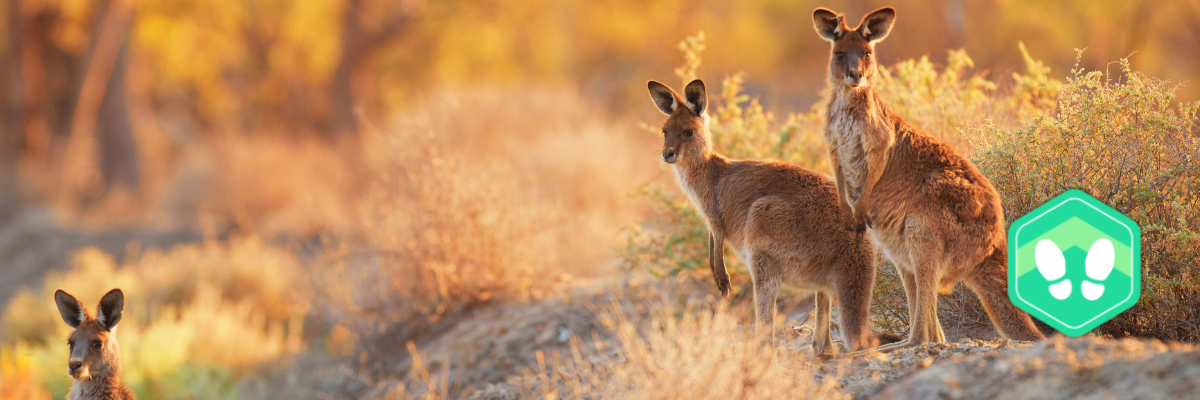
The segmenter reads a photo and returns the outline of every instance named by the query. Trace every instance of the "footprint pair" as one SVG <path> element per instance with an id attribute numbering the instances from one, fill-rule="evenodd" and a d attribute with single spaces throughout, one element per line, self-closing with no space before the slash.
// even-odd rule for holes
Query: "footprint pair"
<path id="1" fill-rule="evenodd" d="M 1103 295 L 1105 287 L 1102 282 L 1107 279 L 1114 267 L 1114 248 L 1112 242 L 1106 238 L 1101 238 L 1094 243 L 1089 250 L 1085 260 L 1086 274 L 1090 280 L 1085 280 L 1080 284 L 1080 291 L 1086 300 L 1097 300 Z M 1048 239 L 1041 239 L 1036 246 L 1035 257 L 1037 269 L 1047 281 L 1053 282 L 1062 278 L 1061 282 L 1053 283 L 1049 286 L 1049 291 L 1054 298 L 1063 300 L 1071 295 L 1073 287 L 1070 279 L 1062 279 L 1066 273 L 1066 263 L 1062 252 L 1054 242 Z M 1092 283 L 1091 279 L 1102 283 Z"/>

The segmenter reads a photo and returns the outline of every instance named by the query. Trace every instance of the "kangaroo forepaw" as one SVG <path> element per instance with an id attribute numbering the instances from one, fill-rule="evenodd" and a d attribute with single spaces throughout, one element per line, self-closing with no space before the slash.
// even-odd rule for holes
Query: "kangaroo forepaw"
<path id="1" fill-rule="evenodd" d="M 731 286 L 729 278 L 727 276 L 723 277 L 713 276 L 718 289 L 721 293 L 721 297 L 727 299 L 731 290 Z"/>
<path id="2" fill-rule="evenodd" d="M 873 227 L 871 219 L 869 213 L 863 208 L 858 208 L 854 214 L 854 223 L 856 226 L 856 232 L 861 233 L 867 227 Z"/>

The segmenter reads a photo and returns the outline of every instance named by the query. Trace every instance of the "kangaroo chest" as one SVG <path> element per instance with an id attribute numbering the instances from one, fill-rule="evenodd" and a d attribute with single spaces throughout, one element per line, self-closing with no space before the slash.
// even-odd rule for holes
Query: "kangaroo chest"
<path id="1" fill-rule="evenodd" d="M 893 133 L 868 96 L 857 96 L 842 94 L 834 94 L 826 115 L 825 140 L 837 154 L 848 202 L 853 205 L 861 197 L 868 175 L 868 152 L 877 148 L 891 146 Z"/>
<path id="2" fill-rule="evenodd" d="M 717 211 L 715 210 L 707 210 L 705 200 L 698 191 L 698 185 L 695 181 L 699 179 L 704 179 L 704 177 L 693 176 L 694 173 L 678 165 L 672 167 L 676 176 L 677 182 L 692 203 L 710 231 L 712 230 L 712 224 L 709 220 L 709 211 Z"/>
<path id="3" fill-rule="evenodd" d="M 88 381 L 84 382 L 74 382 L 67 397 L 68 400 L 134 400 L 133 396 L 124 385 L 118 382 Z"/>

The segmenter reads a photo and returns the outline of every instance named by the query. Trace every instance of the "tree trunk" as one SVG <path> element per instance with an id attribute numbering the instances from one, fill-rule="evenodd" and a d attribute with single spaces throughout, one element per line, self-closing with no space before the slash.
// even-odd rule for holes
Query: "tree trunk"
<path id="1" fill-rule="evenodd" d="M 60 193 L 59 203 L 67 206 L 80 205 L 85 207 L 90 203 L 101 199 L 116 187 L 124 185 L 133 190 L 137 190 L 140 176 L 138 154 L 131 126 L 125 84 L 125 78 L 128 53 L 128 29 L 131 12 L 130 5 L 122 0 L 110 0 L 97 3 L 91 48 L 87 53 L 84 77 L 79 88 L 63 163 L 62 178 L 65 190 Z"/>
<path id="2" fill-rule="evenodd" d="M 348 0 L 342 14 L 341 41 L 341 56 L 332 76 L 330 89 L 334 110 L 329 133 L 334 137 L 346 135 L 357 135 L 358 127 L 355 109 L 356 105 L 353 93 L 353 75 L 359 56 L 362 32 L 358 16 L 361 4 L 360 0 Z"/>
<path id="3" fill-rule="evenodd" d="M 95 134 L 99 143 L 101 178 L 105 184 L 106 191 L 119 186 L 124 186 L 136 192 L 140 182 L 140 163 L 136 143 L 133 136 L 127 99 L 126 78 L 128 46 L 127 40 L 120 48 L 103 98 L 98 111 Z"/>
<path id="4" fill-rule="evenodd" d="M 23 82 L 21 74 L 21 22 L 20 15 L 21 9 L 20 0 L 6 0 L 7 26 L 4 60 L 2 67 L 3 75 L 3 94 L 0 98 L 3 102 L 3 112 L 0 116 L 0 222 L 7 221 L 17 207 L 17 182 L 19 149 L 22 145 L 24 105 Z"/>
<path id="5" fill-rule="evenodd" d="M 390 40 L 398 36 L 411 24 L 414 14 L 413 8 L 402 4 L 395 14 L 378 29 L 370 32 L 364 30 L 359 18 L 362 0 L 348 0 L 343 11 L 342 20 L 341 39 L 342 53 L 337 66 L 330 81 L 330 90 L 334 105 L 334 113 L 329 129 L 329 133 L 336 136 L 347 135 L 357 135 L 358 131 L 359 105 L 353 92 L 354 78 L 358 68 L 376 51 Z"/>

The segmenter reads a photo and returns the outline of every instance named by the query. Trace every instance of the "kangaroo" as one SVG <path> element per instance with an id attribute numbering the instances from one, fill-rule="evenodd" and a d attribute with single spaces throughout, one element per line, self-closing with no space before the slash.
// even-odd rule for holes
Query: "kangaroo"
<path id="1" fill-rule="evenodd" d="M 121 380 L 121 362 L 120 349 L 115 337 L 115 329 L 122 316 L 124 301 L 123 292 L 119 289 L 113 289 L 103 296 L 99 303 L 97 315 L 93 317 L 78 299 L 62 290 L 57 290 L 54 297 L 59 311 L 64 321 L 75 330 L 67 340 L 70 347 L 70 356 L 68 364 L 68 373 L 74 379 L 67 400 L 134 400 L 135 396 Z"/>
<path id="2" fill-rule="evenodd" d="M 839 208 L 845 230 L 859 232 L 868 227 L 873 242 L 896 266 L 905 289 L 911 319 L 908 339 L 879 347 L 881 352 L 946 340 L 936 313 L 938 291 L 946 292 L 961 280 L 980 298 L 994 326 L 1006 337 L 1022 340 L 1044 339 L 1028 315 L 1013 305 L 1007 295 L 1007 248 L 1001 199 L 995 189 L 976 167 L 947 144 L 913 127 L 890 109 L 875 89 L 877 65 L 873 54 L 875 45 L 887 37 L 895 20 L 895 10 L 887 6 L 867 14 L 856 28 L 849 28 L 842 15 L 821 7 L 813 11 L 814 26 L 819 36 L 832 43 L 828 68 L 827 99 L 823 132 L 835 172 Z"/>
<path id="3" fill-rule="evenodd" d="M 663 127 L 664 143 L 662 159 L 672 166 L 679 184 L 703 217 L 710 233 L 709 264 L 722 296 L 728 296 L 730 284 L 723 257 L 724 242 L 728 241 L 750 269 L 756 308 L 756 327 L 770 326 L 773 338 L 775 301 L 782 283 L 816 291 L 816 325 L 813 348 L 815 354 L 828 355 L 837 351 L 830 338 L 831 295 L 841 303 L 841 327 L 847 347 L 856 351 L 870 346 L 869 309 L 875 275 L 875 251 L 864 236 L 846 232 L 836 217 L 838 212 L 836 186 L 829 177 L 779 161 L 732 160 L 713 152 L 705 86 L 700 79 L 687 84 L 683 98 L 656 80 L 648 83 L 650 95 L 659 109 L 669 116 Z"/>

